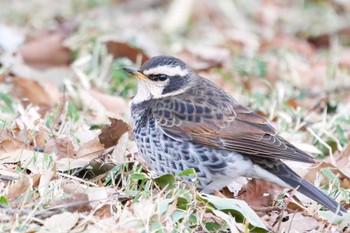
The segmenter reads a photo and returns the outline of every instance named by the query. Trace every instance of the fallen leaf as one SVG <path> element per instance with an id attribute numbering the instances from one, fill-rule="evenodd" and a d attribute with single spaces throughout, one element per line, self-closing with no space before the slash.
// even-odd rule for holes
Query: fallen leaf
<path id="1" fill-rule="evenodd" d="M 118 142 L 115 147 L 112 153 L 112 157 L 114 161 L 115 160 L 116 163 L 124 163 L 126 160 L 126 156 L 127 144 L 129 140 L 128 135 L 128 133 L 124 133 L 119 139 Z"/>
<path id="2" fill-rule="evenodd" d="M 108 218 L 112 216 L 111 211 L 111 204 L 106 204 L 108 203 L 104 204 L 103 204 L 97 207 L 97 209 L 95 211 L 94 215 L 97 216 L 102 219 L 104 218 Z"/>
<path id="3" fill-rule="evenodd" d="M 77 159 L 63 158 L 61 159 L 56 161 L 56 167 L 57 171 L 64 172 L 79 168 L 83 167 L 89 164 L 89 160 L 84 158 L 85 159 Z"/>
<path id="4" fill-rule="evenodd" d="M 44 152 L 47 153 L 57 152 L 56 153 L 56 154 L 58 158 L 59 159 L 67 157 L 69 158 L 73 158 L 75 154 L 74 146 L 70 139 L 69 140 L 68 136 L 61 136 L 59 137 L 50 139 L 45 146 Z"/>
<path id="5" fill-rule="evenodd" d="M 295 37 L 284 35 L 280 35 L 268 40 L 262 41 L 260 45 L 260 52 L 262 52 L 270 50 L 284 48 L 290 50 L 297 53 L 298 54 L 306 57 L 310 57 L 315 54 L 315 49 L 311 44 L 304 40 Z"/>
<path id="6" fill-rule="evenodd" d="M 62 34 L 56 33 L 47 33 L 49 34 L 42 35 L 26 43 L 20 47 L 19 52 L 23 59 L 25 63 L 31 66 L 38 68 L 46 68 L 54 66 L 67 66 L 70 62 L 70 50 L 63 45 L 64 38 Z"/>
<path id="7" fill-rule="evenodd" d="M 105 202 L 108 198 L 107 189 L 104 187 L 92 187 L 87 190 L 87 195 L 90 202 L 92 206 L 96 206 L 99 205 L 100 202 Z"/>
<path id="8" fill-rule="evenodd" d="M 71 197 L 62 199 L 60 200 L 53 201 L 51 205 L 52 208 L 64 208 L 68 211 L 73 213 L 74 212 L 89 212 L 92 208 L 87 194 L 83 193 L 74 193 Z"/>
<path id="9" fill-rule="evenodd" d="M 118 96 L 113 96 L 93 90 L 90 92 L 92 96 L 96 98 L 109 112 L 114 113 L 117 115 L 121 116 L 125 114 L 128 110 L 128 105 L 127 105 L 125 100 L 122 98 Z"/>
<path id="10" fill-rule="evenodd" d="M 32 187 L 32 182 L 29 176 L 25 175 L 21 175 L 19 179 L 20 180 L 13 181 L 10 185 L 7 195 L 8 200 L 13 200 L 25 193 Z"/>
<path id="11" fill-rule="evenodd" d="M 331 168 L 331 171 L 339 178 L 340 182 L 340 186 L 345 189 L 349 189 L 350 187 L 350 177 L 346 176 L 343 172 L 333 165 L 327 162 L 321 162 L 321 163 L 309 170 L 309 171 L 305 176 L 304 178 L 309 181 L 312 182 L 316 180 L 318 174 L 320 174 L 321 169 L 326 168 Z M 325 176 L 325 180 L 326 184 L 329 182 L 333 182 L 331 181 L 326 181 L 328 180 Z"/>
<path id="12" fill-rule="evenodd" d="M 229 55 L 230 55 L 228 50 L 224 48 L 215 47 L 201 46 L 192 46 L 187 48 L 180 53 L 183 60 L 189 64 L 191 64 L 191 68 L 195 69 L 197 71 L 205 71 L 210 69 L 211 68 L 215 67 L 219 67 L 229 60 Z"/>
<path id="13" fill-rule="evenodd" d="M 14 95 L 15 96 L 20 99 L 27 98 L 30 103 L 37 105 L 53 106 L 55 104 L 46 90 L 38 81 L 33 80 L 20 77 L 14 77 L 13 76 L 12 81 L 14 85 L 12 91 Z"/>
<path id="14" fill-rule="evenodd" d="M 254 179 L 251 179 L 240 191 L 238 195 L 239 198 L 246 201 L 250 206 L 259 207 L 264 207 L 271 206 L 271 205 L 275 199 L 276 196 L 280 193 L 281 189 L 280 187 L 276 185 L 266 181 Z"/>
<path id="15" fill-rule="evenodd" d="M 122 120 L 119 119 L 109 118 L 111 124 L 103 127 L 99 136 L 100 143 L 101 142 L 104 146 L 104 148 L 108 148 L 117 144 L 119 139 L 124 133 L 128 132 L 129 128 L 128 124 Z"/>
<path id="16" fill-rule="evenodd" d="M 14 137 L 6 138 L 1 138 L 2 134 L 0 137 L 0 154 L 4 154 L 13 152 L 18 150 L 22 148 L 27 148 L 28 146 L 24 143 L 19 140 L 15 139 Z"/>
<path id="17" fill-rule="evenodd" d="M 33 173 L 34 174 L 39 174 L 43 173 L 47 170 L 52 170 L 54 165 L 53 161 L 55 161 L 55 157 L 51 155 L 51 159 L 46 159 L 43 153 L 35 152 L 31 150 L 25 149 L 18 149 L 20 150 L 13 151 L 9 153 L 0 154 L 0 159 L 1 163 L 19 163 L 19 167 L 23 169 L 27 169 Z"/>
<path id="18" fill-rule="evenodd" d="M 149 58 L 147 54 L 140 49 L 132 46 L 127 43 L 118 41 L 107 41 L 106 44 L 107 49 L 108 53 L 112 54 L 113 58 L 127 57 L 128 58 L 135 63 L 139 61 L 141 59 L 142 63 L 146 62 Z"/>
<path id="19" fill-rule="evenodd" d="M 39 183 L 38 187 L 38 191 L 41 197 L 44 197 L 48 195 L 51 190 L 50 191 L 49 186 L 50 182 L 54 175 L 54 172 L 51 170 L 47 170 L 42 174 L 41 174 Z"/>
<path id="20" fill-rule="evenodd" d="M 97 156 L 99 154 L 105 149 L 103 145 L 101 144 L 99 139 L 97 138 L 94 139 L 89 141 L 81 145 L 76 154 L 76 157 L 79 158 L 86 160 L 88 160 L 95 159 Z"/>
<path id="21" fill-rule="evenodd" d="M 77 224 L 79 220 L 79 215 L 80 214 L 76 213 L 65 212 L 60 214 L 54 215 L 49 218 L 47 218 L 44 222 L 43 226 L 39 232 L 38 230 L 39 233 L 60 232 L 70 232 Z"/>
<path id="22" fill-rule="evenodd" d="M 281 221 L 281 224 L 275 224 L 273 228 L 273 232 L 325 232 L 322 230 L 325 230 L 327 225 L 324 223 L 317 221 L 318 220 L 311 216 L 305 216 L 301 213 L 297 213 L 289 214 L 283 217 Z M 274 221 L 278 222 L 280 216 L 275 215 L 277 219 Z"/>
<path id="23" fill-rule="evenodd" d="M 287 104 L 294 109 L 296 109 L 298 106 L 297 100 L 294 98 L 290 98 L 287 100 Z"/>

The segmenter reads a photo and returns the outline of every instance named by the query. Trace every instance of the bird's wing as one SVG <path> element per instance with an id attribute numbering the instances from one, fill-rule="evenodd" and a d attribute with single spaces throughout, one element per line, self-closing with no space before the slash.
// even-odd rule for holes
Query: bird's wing
<path id="1" fill-rule="evenodd" d="M 268 158 L 292 160 L 303 162 L 314 162 L 313 157 L 302 151 L 291 144 L 278 135 L 276 131 L 266 120 L 249 109 L 235 102 L 229 97 L 212 95 L 207 99 L 192 101 L 192 102 L 182 97 L 178 98 L 171 97 L 157 100 L 156 106 L 153 110 L 153 114 L 162 131 L 168 136 L 176 140 L 188 141 L 212 147 L 229 150 L 236 151 L 245 155 Z M 230 102 L 230 106 L 226 105 Z"/>

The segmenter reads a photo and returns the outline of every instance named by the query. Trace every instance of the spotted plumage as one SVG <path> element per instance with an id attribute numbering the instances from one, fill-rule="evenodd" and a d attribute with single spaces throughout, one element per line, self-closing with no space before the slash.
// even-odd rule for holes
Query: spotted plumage
<path id="1" fill-rule="evenodd" d="M 192 168 L 196 169 L 198 180 L 197 188 L 205 192 L 211 192 L 227 185 L 240 176 L 262 179 L 287 187 L 297 188 L 302 193 L 327 207 L 334 212 L 338 210 L 347 211 L 339 204 L 311 184 L 304 180 L 283 163 L 282 159 L 313 163 L 314 159 L 279 136 L 274 128 L 262 117 L 237 102 L 220 88 L 208 80 L 198 76 L 181 60 L 166 56 L 159 56 L 150 59 L 138 70 L 126 68 L 128 72 L 138 77 L 138 91 L 132 103 L 131 108 L 133 132 L 137 146 L 152 170 L 160 174 L 169 173 L 176 174 L 185 169 Z"/>

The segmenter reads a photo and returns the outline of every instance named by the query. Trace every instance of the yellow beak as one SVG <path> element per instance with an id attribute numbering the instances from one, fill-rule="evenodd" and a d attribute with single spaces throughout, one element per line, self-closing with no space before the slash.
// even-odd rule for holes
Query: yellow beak
<path id="1" fill-rule="evenodd" d="M 133 67 L 123 67 L 124 70 L 130 74 L 136 77 L 137 78 L 146 80 L 144 79 L 147 79 L 147 77 L 135 68 Z"/>

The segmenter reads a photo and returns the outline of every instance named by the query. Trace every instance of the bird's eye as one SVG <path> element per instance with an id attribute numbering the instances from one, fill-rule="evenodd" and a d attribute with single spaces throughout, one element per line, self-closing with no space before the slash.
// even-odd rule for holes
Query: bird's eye
<path id="1" fill-rule="evenodd" d="M 148 76 L 150 80 L 151 79 L 153 81 L 166 81 L 168 78 L 168 76 L 164 74 L 158 74 L 154 75 L 150 75 Z"/>
<path id="2" fill-rule="evenodd" d="M 158 77 L 159 82 L 160 81 L 164 81 L 167 80 L 168 76 L 164 74 L 160 74 Z"/>

